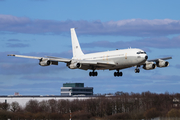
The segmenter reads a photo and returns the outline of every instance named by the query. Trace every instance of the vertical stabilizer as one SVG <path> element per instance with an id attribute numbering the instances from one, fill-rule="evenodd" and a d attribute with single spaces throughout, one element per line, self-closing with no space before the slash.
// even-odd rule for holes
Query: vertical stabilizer
<path id="1" fill-rule="evenodd" d="M 70 31 L 71 29 L 71 34 L 72 46 L 73 56 L 74 58 L 84 55 L 79 44 L 77 36 L 75 30 L 75 28 L 71 28 Z"/>

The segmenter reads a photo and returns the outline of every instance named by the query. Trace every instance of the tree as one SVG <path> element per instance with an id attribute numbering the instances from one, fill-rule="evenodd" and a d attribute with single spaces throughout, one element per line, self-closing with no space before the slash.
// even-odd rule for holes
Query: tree
<path id="1" fill-rule="evenodd" d="M 11 109 L 10 109 L 12 112 L 16 112 L 20 110 L 20 107 L 18 102 L 12 102 L 11 105 Z"/>
<path id="2" fill-rule="evenodd" d="M 48 100 L 48 101 L 50 112 L 54 113 L 57 112 L 57 101 L 53 99 L 52 99 Z"/>
<path id="3" fill-rule="evenodd" d="M 9 110 L 10 106 L 8 103 L 4 102 L 5 103 L 0 103 L 0 108 L 1 110 L 5 110 L 5 111 Z"/>
<path id="4" fill-rule="evenodd" d="M 88 112 L 84 111 L 80 111 L 72 113 L 72 119 L 85 120 L 89 119 L 93 116 Z"/>
<path id="5" fill-rule="evenodd" d="M 82 110 L 82 109 L 83 103 L 82 105 L 83 101 L 76 99 L 74 99 L 74 100 L 70 102 L 70 109 L 72 112 Z"/>
<path id="6" fill-rule="evenodd" d="M 117 113 L 119 114 L 115 114 L 106 118 L 106 119 L 111 120 L 124 120 L 131 119 L 131 117 L 129 113 Z"/>
<path id="7" fill-rule="evenodd" d="M 39 112 L 46 112 L 44 113 L 49 112 L 50 108 L 47 101 L 43 100 L 44 101 L 39 102 Z"/>
<path id="8" fill-rule="evenodd" d="M 68 100 L 58 100 L 57 104 L 57 108 L 59 112 L 59 113 L 64 114 L 69 113 L 70 107 L 70 101 Z"/>
<path id="9" fill-rule="evenodd" d="M 11 119 L 13 117 L 12 113 L 8 111 L 0 110 L 0 120 L 4 120 Z"/>
<path id="10" fill-rule="evenodd" d="M 39 108 L 39 102 L 36 100 L 29 100 L 26 104 L 25 110 L 31 113 L 37 113 Z"/>
<path id="11" fill-rule="evenodd" d="M 167 116 L 170 117 L 180 117 L 180 111 L 177 109 L 172 109 L 168 112 Z"/>
<path id="12" fill-rule="evenodd" d="M 144 116 L 147 118 L 154 118 L 159 116 L 161 114 L 155 109 L 157 108 L 152 108 L 148 110 L 144 113 Z"/>

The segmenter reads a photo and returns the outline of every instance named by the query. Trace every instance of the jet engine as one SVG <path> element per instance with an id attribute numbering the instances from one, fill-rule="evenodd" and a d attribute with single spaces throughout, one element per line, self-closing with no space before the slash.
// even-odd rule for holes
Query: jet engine
<path id="1" fill-rule="evenodd" d="M 39 65 L 42 66 L 48 66 L 52 64 L 52 62 L 48 60 L 40 60 Z"/>
<path id="2" fill-rule="evenodd" d="M 157 67 L 165 67 L 169 66 L 169 62 L 162 60 L 158 60 L 160 61 L 156 62 Z"/>
<path id="3" fill-rule="evenodd" d="M 70 69 L 74 69 L 81 68 L 82 65 L 79 63 L 72 63 L 68 65 L 67 65 Z"/>
<path id="4" fill-rule="evenodd" d="M 147 62 L 144 66 L 143 64 L 143 69 L 148 70 L 155 69 L 156 68 L 156 64 L 155 64 L 152 62 Z"/>

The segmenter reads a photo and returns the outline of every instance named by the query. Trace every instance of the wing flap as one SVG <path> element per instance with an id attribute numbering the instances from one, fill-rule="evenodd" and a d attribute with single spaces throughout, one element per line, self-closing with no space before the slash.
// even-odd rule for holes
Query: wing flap
<path id="1" fill-rule="evenodd" d="M 46 56 L 49 60 L 55 60 L 53 61 L 63 62 L 67 63 L 71 61 L 71 59 L 63 58 L 58 57 Z"/>
<path id="2" fill-rule="evenodd" d="M 109 62 L 105 61 L 100 61 L 86 60 L 82 60 L 78 61 L 78 62 L 85 65 L 92 65 L 105 66 L 109 65 L 112 66 L 116 66 L 116 64 L 114 62 L 110 61 Z"/>
<path id="3" fill-rule="evenodd" d="M 113 62 L 101 62 L 103 61 L 99 62 L 96 64 L 101 65 L 108 65 L 115 66 L 117 65 Z"/>
<path id="4" fill-rule="evenodd" d="M 62 59 L 58 58 L 60 59 L 54 58 L 48 58 L 48 60 L 52 61 L 63 62 L 67 63 L 71 61 L 71 59 L 61 58 Z"/>

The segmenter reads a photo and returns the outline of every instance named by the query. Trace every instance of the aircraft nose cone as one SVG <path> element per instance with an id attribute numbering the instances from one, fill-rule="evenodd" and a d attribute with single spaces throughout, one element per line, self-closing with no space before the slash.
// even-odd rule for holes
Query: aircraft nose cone
<path id="1" fill-rule="evenodd" d="M 147 54 L 145 57 L 146 61 L 148 58 Z"/>

